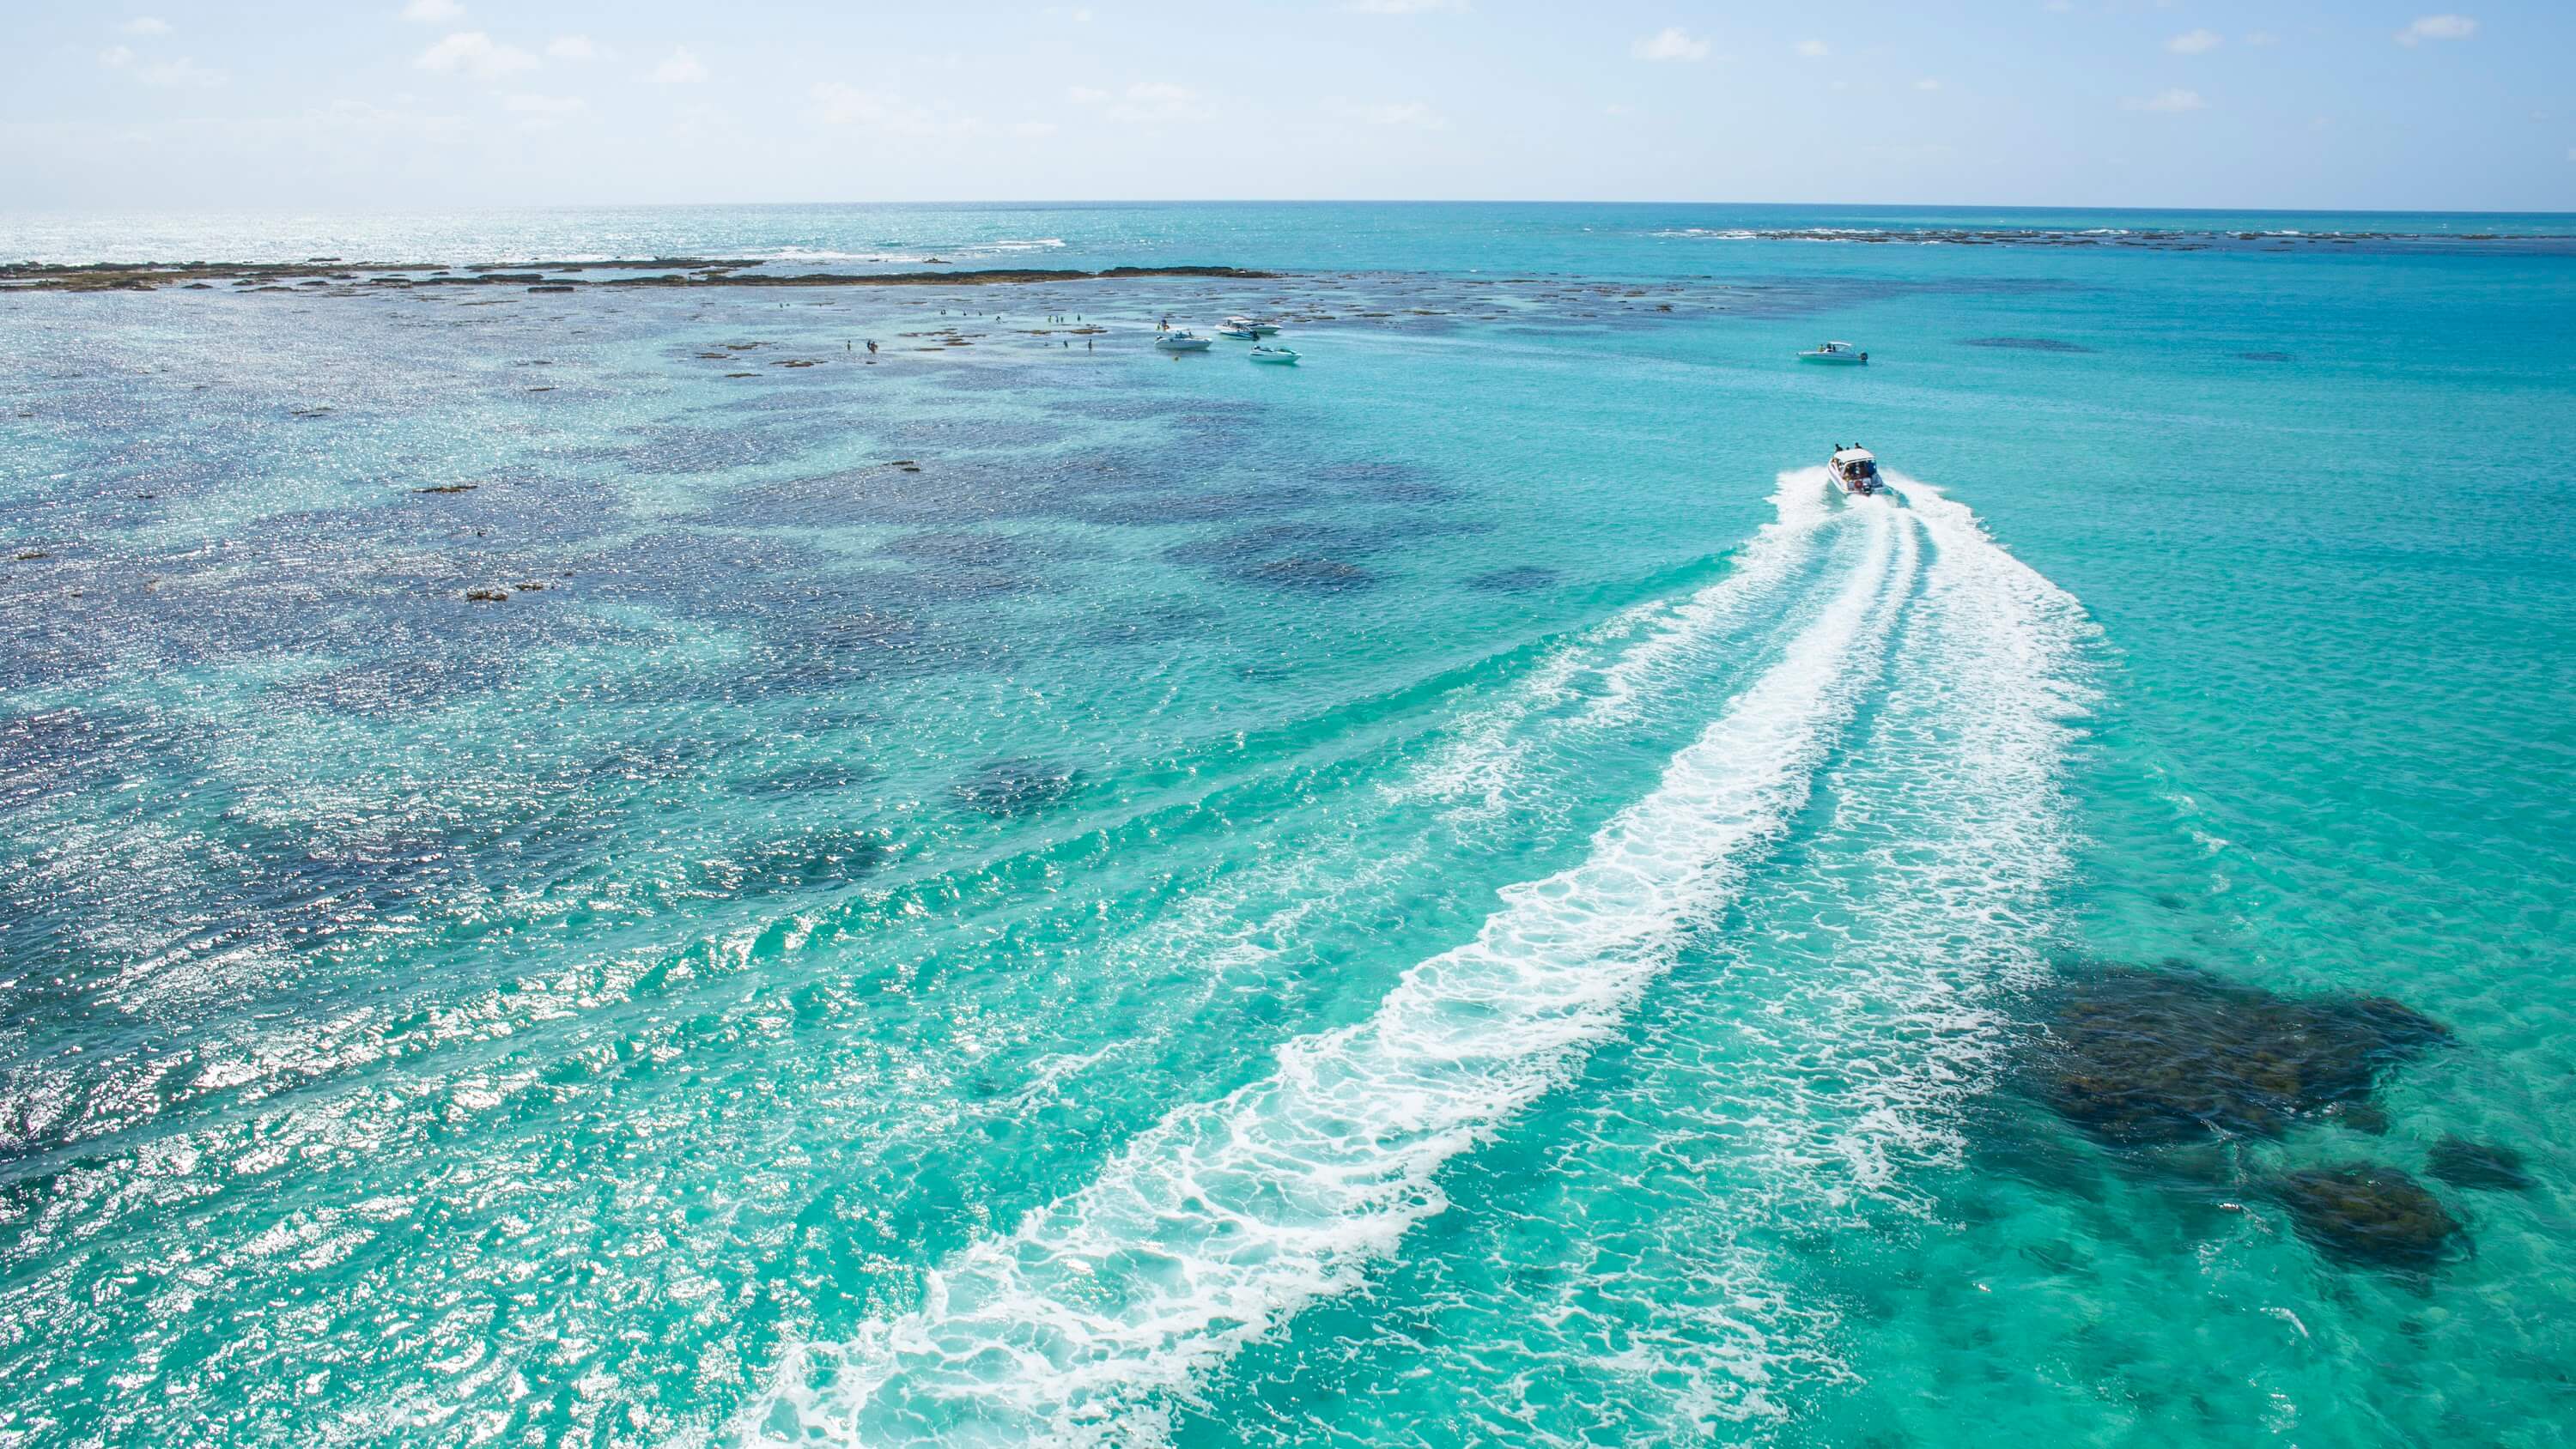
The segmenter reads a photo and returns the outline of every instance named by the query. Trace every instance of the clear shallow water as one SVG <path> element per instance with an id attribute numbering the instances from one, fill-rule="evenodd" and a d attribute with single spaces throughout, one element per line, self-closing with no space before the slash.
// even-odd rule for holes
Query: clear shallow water
<path id="1" fill-rule="evenodd" d="M 1053 236 L 1050 267 L 1186 260 L 1309 269 L 1276 282 L 797 292 L 2 297 L 7 553 L 0 731 L 0 1347 L 9 1442 L 1475 1442 L 2553 1442 L 2569 1405 L 2569 695 L 2569 262 L 2522 245 L 2176 250 L 1858 245 L 1659 234 L 1749 224 L 1689 208 L 1126 209 L 763 216 L 684 213 L 450 220 L 389 234 L 387 259 L 920 248 Z M 2141 1152 L 2078 1130 L 2029 1089 L 2028 1045 L 2063 982 L 2175 959 L 2269 991 L 2384 993 L 2443 1023 L 2453 1044 L 2387 1073 L 2368 1115 L 2322 1112 L 2277 1137 Z M 2415 1175 L 2462 1228 L 2429 1273 L 2337 1258 L 2285 1206 L 2285 1176 L 2356 1160 Z M 1152 317 L 1278 310 L 1310 360 L 1294 373 L 1147 350 Z M 1807 464 L 1859 436 L 1904 475 L 1895 500 L 1832 500 Z M 2462 1188 L 2428 1170 L 2445 1137 L 2518 1149 L 2528 1188 Z M 336 221 L 271 237 L 276 256 L 365 252 Z M 1871 347 L 1865 372 L 1784 361 L 1826 334 Z M 203 228 L 136 254 L 254 256 Z M 0 254 L 68 252 L 12 222 Z M 1040 317 L 1106 322 L 1095 352 Z M 2169 217 L 2028 219 L 2150 229 Z"/>

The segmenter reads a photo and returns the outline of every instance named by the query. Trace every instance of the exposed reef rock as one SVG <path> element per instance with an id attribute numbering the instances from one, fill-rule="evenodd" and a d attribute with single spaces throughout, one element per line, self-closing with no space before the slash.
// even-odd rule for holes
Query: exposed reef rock
<path id="1" fill-rule="evenodd" d="M 2398 1168 L 2366 1164 L 2350 1164 L 2293 1173 L 2271 1184 L 2271 1190 L 2290 1214 L 2301 1236 L 2330 1258 L 2351 1265 L 2417 1271 L 2432 1269 L 2451 1255 L 2462 1230 L 2431 1192 Z"/>
<path id="2" fill-rule="evenodd" d="M 2523 1155 L 2506 1147 L 2475 1142 L 2455 1136 L 2446 1136 L 2431 1149 L 2426 1159 L 2431 1176 L 2452 1186 L 2475 1190 L 2524 1191 L 2533 1187 L 2533 1181 L 2523 1169 Z"/>
<path id="3" fill-rule="evenodd" d="M 2297 1119 L 2364 1104 L 2382 1071 L 2450 1039 L 2445 1028 L 2386 998 L 2333 996 L 2294 1000 L 2192 971 L 2115 968 L 2074 984 L 2061 997 L 2040 1045 L 2034 1083 L 2038 1095 L 2061 1115 L 2101 1141 L 2122 1146 L 2177 1144 L 2218 1138 L 2279 1136 Z"/>

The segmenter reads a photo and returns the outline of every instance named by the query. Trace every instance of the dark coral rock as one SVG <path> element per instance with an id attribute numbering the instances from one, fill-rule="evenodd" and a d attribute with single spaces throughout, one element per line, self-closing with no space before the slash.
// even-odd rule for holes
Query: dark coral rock
<path id="1" fill-rule="evenodd" d="M 1467 581 L 1470 587 L 1483 591 L 1509 593 L 1533 592 L 1554 586 L 1559 578 L 1556 571 L 1542 567 L 1521 566 L 1504 568 L 1475 576 Z"/>
<path id="2" fill-rule="evenodd" d="M 2435 1266 L 2449 1256 L 2462 1230 L 2431 1192 L 2399 1169 L 2367 1164 L 2351 1164 L 2294 1173 L 2273 1184 L 2273 1193 L 2288 1210 L 2300 1234 L 2329 1258 L 2351 1265 L 2421 1271 Z"/>
<path id="3" fill-rule="evenodd" d="M 2062 340 L 2034 337 L 1998 336 L 1966 339 L 1960 345 L 1989 349 L 2034 351 L 2064 354 L 2089 354 L 2093 349 Z"/>
<path id="4" fill-rule="evenodd" d="M 1358 566 L 1339 560 L 1317 557 L 1290 557 L 1260 562 L 1243 570 L 1243 577 L 1252 582 L 1283 589 L 1335 592 L 1369 588 L 1377 581 L 1373 575 Z"/>
<path id="5" fill-rule="evenodd" d="M 1042 761 L 1021 759 L 994 761 L 954 787 L 957 797 L 967 808 L 998 818 L 1034 813 L 1059 801 L 1073 789 L 1074 772 Z"/>
<path id="6" fill-rule="evenodd" d="M 746 840 L 722 857 L 694 863 L 690 883 L 696 889 L 738 898 L 832 887 L 858 880 L 882 867 L 892 854 L 891 842 L 882 833 L 870 830 L 829 830 Z"/>
<path id="7" fill-rule="evenodd" d="M 2457 1136 L 2446 1136 L 2429 1151 L 2427 1161 L 2430 1175 L 2452 1186 L 2470 1189 L 2524 1192 L 2535 1184 L 2524 1170 L 2522 1154 L 2498 1145 L 2474 1142 Z"/>
<path id="8" fill-rule="evenodd" d="M 2449 1039 L 2441 1026 L 2390 1000 L 2334 996 L 2294 1000 L 2192 971 L 2114 968 L 2074 984 L 2061 997 L 2038 1049 L 2034 1089 L 2058 1113 L 2102 1141 L 2125 1147 L 2179 1143 L 2219 1136 L 2277 1136 L 2298 1118 L 2363 1106 L 2382 1071 Z"/>

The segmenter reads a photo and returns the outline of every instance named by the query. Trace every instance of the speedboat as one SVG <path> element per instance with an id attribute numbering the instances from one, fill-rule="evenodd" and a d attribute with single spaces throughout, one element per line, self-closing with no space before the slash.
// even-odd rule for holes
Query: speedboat
<path id="1" fill-rule="evenodd" d="M 1849 447 L 1837 447 L 1829 457 L 1828 472 L 1832 479 L 1848 493 L 1860 495 L 1874 494 L 1886 486 L 1872 454 L 1855 444 Z"/>
<path id="2" fill-rule="evenodd" d="M 1240 329 L 1258 336 L 1276 335 L 1280 329 L 1276 323 L 1238 315 L 1226 318 L 1226 327 Z"/>
<path id="3" fill-rule="evenodd" d="M 1232 340 L 1256 341 L 1261 334 L 1250 326 L 1231 322 L 1216 329 L 1218 336 Z"/>
<path id="4" fill-rule="evenodd" d="M 1197 336 L 1189 330 L 1184 329 L 1163 334 L 1156 338 L 1154 345 L 1157 349 L 1173 353 L 1204 351 L 1212 348 L 1212 340 Z"/>
<path id="5" fill-rule="evenodd" d="M 1253 362 L 1266 364 L 1293 365 L 1299 361 L 1299 354 L 1292 349 L 1271 347 L 1264 345 L 1253 347 L 1247 355 Z"/>
<path id="6" fill-rule="evenodd" d="M 1799 358 L 1802 362 L 1838 365 L 1860 365 L 1868 363 L 1868 354 L 1843 341 L 1827 341 L 1816 348 L 1799 353 Z"/>

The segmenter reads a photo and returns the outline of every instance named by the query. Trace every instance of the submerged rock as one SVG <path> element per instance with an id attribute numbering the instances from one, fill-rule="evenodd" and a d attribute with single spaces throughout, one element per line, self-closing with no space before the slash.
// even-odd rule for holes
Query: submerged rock
<path id="1" fill-rule="evenodd" d="M 2397 1168 L 2357 1163 L 2293 1173 L 2273 1183 L 2273 1192 L 2290 1214 L 2300 1234 L 2327 1256 L 2349 1264 L 2420 1271 L 2436 1266 L 2449 1255 L 2461 1230 L 2436 1197 L 2410 1176 Z"/>
<path id="2" fill-rule="evenodd" d="M 2091 348 L 2057 339 L 2036 337 L 1998 336 L 1964 339 L 1961 345 L 1988 349 L 2021 350 L 2065 354 L 2084 354 L 2092 352 Z"/>
<path id="3" fill-rule="evenodd" d="M 2073 985 L 2062 996 L 2039 1045 L 2034 1090 L 2059 1114 L 2102 1141 L 2121 1146 L 2172 1145 L 2216 1137 L 2278 1136 L 2300 1117 L 2365 1108 L 2380 1072 L 2449 1039 L 2443 1027 L 2385 998 L 2331 996 L 2296 1000 L 2192 971 L 2115 968 Z"/>
<path id="4" fill-rule="evenodd" d="M 1243 570 L 1244 576 L 1251 581 L 1276 588 L 1333 592 L 1366 588 L 1377 582 L 1374 576 L 1358 566 L 1336 559 L 1300 556 L 1261 561 Z"/>
<path id="5" fill-rule="evenodd" d="M 2535 1185 L 2523 1168 L 2522 1154 L 2498 1145 L 2474 1142 L 2454 1135 L 2444 1137 L 2428 1152 L 2427 1165 L 2431 1176 L 2453 1186 L 2477 1190 L 2524 1191 Z"/>
<path id="6" fill-rule="evenodd" d="M 1552 569 L 1532 565 L 1499 569 L 1472 577 L 1467 581 L 1470 587 L 1487 592 L 1519 593 L 1536 591 L 1554 586 L 1558 580 L 1558 574 Z"/>
<path id="7" fill-rule="evenodd" d="M 1031 813 L 1053 804 L 1070 792 L 1074 783 L 1074 771 L 1037 760 L 1021 759 L 994 761 L 953 787 L 959 800 L 968 808 L 987 815 L 1005 817 Z"/>

